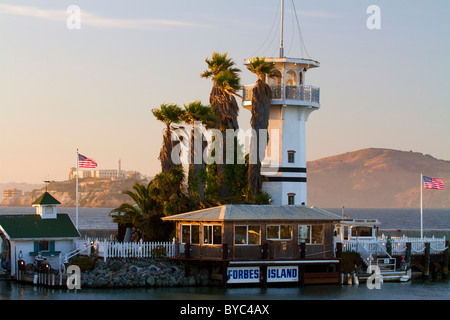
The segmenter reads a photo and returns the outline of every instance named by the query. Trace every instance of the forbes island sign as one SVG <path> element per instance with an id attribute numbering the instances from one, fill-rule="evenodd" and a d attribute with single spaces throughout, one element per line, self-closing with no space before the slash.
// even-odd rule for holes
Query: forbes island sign
<path id="1" fill-rule="evenodd" d="M 297 282 L 299 278 L 298 277 L 298 266 L 269 266 L 267 269 L 267 282 Z"/>
<path id="2" fill-rule="evenodd" d="M 259 283 L 261 274 L 259 266 L 254 266 L 250 267 L 229 267 L 227 270 L 228 279 L 227 283 L 231 284 L 246 283 Z M 297 282 L 299 278 L 298 266 L 268 266 L 266 278 L 268 282 L 274 283 L 279 282 Z"/>
<path id="3" fill-rule="evenodd" d="M 232 284 L 233 283 L 259 283 L 260 281 L 260 268 L 261 267 L 258 266 L 254 267 L 228 267 L 227 271 L 228 277 L 228 283 Z"/>

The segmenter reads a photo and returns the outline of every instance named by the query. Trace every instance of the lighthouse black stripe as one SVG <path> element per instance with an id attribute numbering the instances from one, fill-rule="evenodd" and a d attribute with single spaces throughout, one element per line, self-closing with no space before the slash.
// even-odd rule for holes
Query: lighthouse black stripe
<path id="1" fill-rule="evenodd" d="M 306 168 L 298 167 L 280 167 L 278 171 L 279 172 L 295 172 L 306 173 Z"/>
<path id="2" fill-rule="evenodd" d="M 271 177 L 265 176 L 266 180 L 270 182 L 307 182 L 307 178 L 305 177 Z"/>
<path id="3" fill-rule="evenodd" d="M 269 167 L 261 169 L 263 170 L 263 171 L 268 173 L 271 172 L 275 172 L 273 173 L 280 172 L 291 172 L 306 173 L 307 171 L 307 169 L 302 167 L 284 167 L 272 168 Z"/>

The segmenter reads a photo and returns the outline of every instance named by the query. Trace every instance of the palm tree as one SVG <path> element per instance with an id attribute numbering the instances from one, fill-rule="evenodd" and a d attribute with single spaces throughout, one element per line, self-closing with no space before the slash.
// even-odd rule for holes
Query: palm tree
<path id="1" fill-rule="evenodd" d="M 151 180 L 147 186 L 136 182 L 133 188 L 134 192 L 130 190 L 122 192 L 131 198 L 134 203 L 123 203 L 118 207 L 112 210 L 110 213 L 114 217 L 113 221 L 120 224 L 131 225 L 137 228 L 141 232 L 141 236 L 154 240 L 163 238 L 167 232 L 167 226 L 163 225 L 163 221 L 161 219 L 161 214 L 159 210 L 157 210 L 157 202 L 152 195 L 153 183 Z"/>
<path id="2" fill-rule="evenodd" d="M 210 94 L 210 105 L 216 117 L 216 127 L 222 132 L 224 144 L 221 149 L 223 155 L 222 159 L 226 159 L 225 151 L 226 141 L 226 129 L 233 129 L 235 130 L 239 128 L 237 120 L 239 109 L 235 96 L 241 97 L 236 92 L 241 89 L 239 74 L 240 70 L 235 67 L 235 63 L 231 59 L 227 57 L 227 53 L 223 54 L 214 51 L 211 59 L 207 58 L 205 61 L 209 68 L 200 75 L 204 78 L 210 78 L 213 82 L 213 87 Z M 224 198 L 228 196 L 229 188 L 225 182 L 225 168 L 224 164 L 217 164 L 218 182 L 218 189 L 219 197 Z"/>
<path id="3" fill-rule="evenodd" d="M 251 59 L 247 69 L 258 76 L 258 79 L 253 89 L 251 117 L 251 125 L 256 133 L 256 137 L 252 137 L 250 152 L 252 153 L 256 151 L 256 154 L 250 154 L 249 170 L 248 175 L 248 184 L 252 189 L 255 197 L 261 193 L 262 187 L 261 165 L 260 152 L 260 129 L 267 129 L 270 112 L 271 98 L 271 90 L 266 81 L 267 76 L 271 77 L 275 76 L 274 69 L 275 63 L 265 61 L 265 58 L 257 58 L 259 57 Z M 261 154 L 265 154 L 265 143 L 264 146 L 264 150 L 261 150 Z"/>
<path id="4" fill-rule="evenodd" d="M 200 122 L 207 127 L 211 127 L 215 121 L 215 116 L 212 112 L 211 107 L 202 105 L 200 101 L 195 101 L 183 107 L 186 109 L 182 118 L 185 123 L 192 126 L 191 132 L 190 151 L 190 159 L 188 179 L 188 187 L 190 194 L 201 201 L 204 201 L 204 196 L 206 167 L 203 158 L 203 151 L 206 146 L 203 140 L 203 135 L 196 123 Z M 196 150 L 195 146 L 195 141 L 200 141 L 201 150 Z M 201 159 L 200 163 L 198 163 L 196 161 L 199 155 Z M 198 151 L 200 155 L 197 154 Z"/>
<path id="5" fill-rule="evenodd" d="M 169 222 L 165 222 L 160 219 L 163 217 L 193 210 L 190 199 L 184 194 L 182 185 L 185 178 L 184 172 L 182 166 L 178 165 L 166 173 L 160 173 L 153 178 L 146 186 L 136 182 L 132 190 L 122 192 L 132 199 L 132 203 L 124 203 L 110 212 L 110 215 L 114 216 L 114 222 L 124 225 L 133 225 L 141 234 L 141 236 L 147 239 L 156 241 L 167 240 L 170 234 L 173 230 L 173 224 Z"/>
<path id="6" fill-rule="evenodd" d="M 155 200 L 157 204 L 157 210 L 159 210 L 161 216 L 168 216 L 189 211 L 190 211 L 190 200 L 183 191 L 183 183 L 185 179 L 184 171 L 182 165 L 178 165 L 170 170 L 168 173 L 158 173 L 153 180 L 153 185 L 152 196 Z"/>
<path id="7" fill-rule="evenodd" d="M 172 131 L 173 129 L 172 124 L 180 123 L 183 113 L 184 115 L 184 110 L 183 110 L 175 104 L 162 104 L 159 109 L 152 109 L 152 112 L 156 119 L 162 122 L 166 125 L 165 132 L 163 136 L 163 143 L 162 147 L 160 151 L 159 159 L 161 162 L 162 173 L 166 173 L 176 166 L 172 160 L 171 155 L 173 148 L 175 144 L 171 138 Z"/>

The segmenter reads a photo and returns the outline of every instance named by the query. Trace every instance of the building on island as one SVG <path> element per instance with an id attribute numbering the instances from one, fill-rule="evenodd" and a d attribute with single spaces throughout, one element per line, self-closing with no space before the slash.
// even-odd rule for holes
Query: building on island
<path id="1" fill-rule="evenodd" d="M 3 190 L 3 196 L 2 205 L 6 205 L 11 206 L 20 205 L 20 201 L 21 197 L 23 194 L 22 190 L 19 190 L 15 188 L 11 189 L 7 189 Z"/>
<path id="2" fill-rule="evenodd" d="M 0 232 L 1 266 L 5 269 L 10 270 L 12 276 L 15 276 L 17 271 L 17 263 L 20 258 L 27 264 L 33 263 L 37 255 L 39 254 L 45 257 L 52 268 L 57 269 L 59 266 L 59 258 L 61 254 L 65 254 L 74 250 L 75 246 L 75 240 L 81 237 L 67 213 L 57 213 L 57 207 L 61 203 L 47 192 L 46 192 L 33 202 L 32 206 L 36 208 L 36 214 L 22 214 L 0 215 Z"/>
<path id="3" fill-rule="evenodd" d="M 134 171 L 123 171 L 121 168 L 121 158 L 118 161 L 118 169 L 79 169 L 78 172 L 79 178 L 88 178 L 109 179 L 124 179 L 132 177 L 138 174 Z M 76 168 L 72 167 L 69 171 L 69 180 L 76 178 L 77 172 Z"/>

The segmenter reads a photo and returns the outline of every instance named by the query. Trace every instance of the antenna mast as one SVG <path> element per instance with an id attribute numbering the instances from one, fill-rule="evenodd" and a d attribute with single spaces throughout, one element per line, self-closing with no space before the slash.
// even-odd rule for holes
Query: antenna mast
<path id="1" fill-rule="evenodd" d="M 284 16 L 284 0 L 281 0 L 281 23 L 280 40 L 280 58 L 283 58 L 284 56 L 283 38 L 283 34 Z"/>

